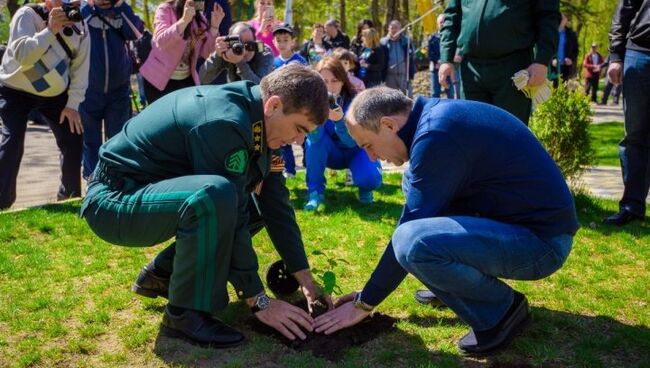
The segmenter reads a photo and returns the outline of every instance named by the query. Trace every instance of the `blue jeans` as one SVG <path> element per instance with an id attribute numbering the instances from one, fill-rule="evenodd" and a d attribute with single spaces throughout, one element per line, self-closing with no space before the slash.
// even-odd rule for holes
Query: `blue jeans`
<path id="1" fill-rule="evenodd" d="M 295 158 L 293 153 L 292 146 L 293 145 L 290 144 L 282 146 L 282 155 L 285 165 L 285 169 L 283 170 L 287 173 L 295 175 L 296 173 L 296 169 Z"/>
<path id="2" fill-rule="evenodd" d="M 307 167 L 306 180 L 309 193 L 316 191 L 322 195 L 325 190 L 326 181 L 324 172 L 327 167 L 334 169 L 341 169 L 350 168 L 354 184 L 362 192 L 377 189 L 382 183 L 381 167 L 379 161 L 371 161 L 364 150 L 357 146 L 352 148 L 342 147 L 333 141 L 329 134 L 324 134 L 315 143 L 307 138 L 305 151 Z"/>
<path id="3" fill-rule="evenodd" d="M 439 80 L 438 75 L 438 69 L 434 69 L 436 70 L 430 72 L 431 91 L 432 97 L 440 98 L 442 90 Z M 445 93 L 448 99 L 454 99 L 454 85 L 451 81 L 451 78 L 447 78 L 447 81 L 449 88 L 445 89 Z"/>
<path id="4" fill-rule="evenodd" d="M 624 65 L 624 74 L 623 91 L 625 122 L 625 136 L 619 144 L 619 150 L 624 186 L 623 197 L 619 203 L 620 209 L 625 209 L 637 215 L 644 216 L 646 208 L 645 200 L 648 195 L 650 184 L 650 52 L 645 52 L 628 49 L 625 56 Z"/>
<path id="5" fill-rule="evenodd" d="M 498 278 L 522 280 L 534 280 L 544 278 L 559 269 L 570 253 L 573 236 L 563 235 L 543 240 L 523 226 L 503 223 L 484 218 L 459 216 L 427 218 L 412 221 L 399 225 L 391 238 L 396 258 L 402 267 L 421 281 L 458 315 L 464 321 L 477 331 L 487 330 L 497 325 L 513 302 L 513 289 Z"/>
<path id="6" fill-rule="evenodd" d="M 104 141 L 102 135 L 102 128 L 107 140 L 119 133 L 126 122 L 132 116 L 131 103 L 129 95 L 130 89 L 130 85 L 127 84 L 115 91 L 105 94 L 101 91 L 87 90 L 86 97 L 79 110 L 81 116 L 84 129 L 83 140 L 83 156 L 82 161 L 83 171 L 83 175 L 86 179 L 92 174 L 98 161 L 98 155 L 99 149 Z"/>

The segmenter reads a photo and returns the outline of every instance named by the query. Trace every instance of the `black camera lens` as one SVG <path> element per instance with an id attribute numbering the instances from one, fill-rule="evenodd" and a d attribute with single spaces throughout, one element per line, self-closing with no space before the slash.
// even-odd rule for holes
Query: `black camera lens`
<path id="1" fill-rule="evenodd" d="M 242 55 L 244 50 L 244 45 L 240 43 L 234 43 L 236 44 L 232 44 L 231 47 L 232 50 L 235 55 Z"/>
<path id="2" fill-rule="evenodd" d="M 244 44 L 244 46 L 246 51 L 255 52 L 259 51 L 258 50 L 258 43 L 255 41 L 249 41 Z"/>

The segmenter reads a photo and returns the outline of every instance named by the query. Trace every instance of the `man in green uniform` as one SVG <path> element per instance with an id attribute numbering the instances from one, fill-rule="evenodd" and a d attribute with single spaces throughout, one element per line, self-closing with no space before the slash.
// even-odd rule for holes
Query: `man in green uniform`
<path id="1" fill-rule="evenodd" d="M 258 265 L 249 230 L 249 199 L 263 215 L 271 238 L 290 272 L 295 275 L 309 303 L 317 298 L 319 289 L 313 280 L 281 173 L 271 173 L 272 151 L 286 144 L 302 143 L 306 134 L 325 121 L 329 112 L 327 90 L 319 74 L 300 65 L 292 65 L 270 74 L 257 86 L 247 80 L 220 86 L 191 87 L 164 96 L 126 124 L 123 131 L 101 146 L 99 163 L 81 209 L 81 215 L 98 236 L 111 243 L 127 246 L 151 246 L 175 237 L 175 242 L 144 269 L 133 288 L 140 294 L 151 296 L 166 296 L 169 300 L 162 322 L 162 329 L 167 335 L 214 347 L 234 346 L 243 340 L 242 334 L 210 315 L 228 304 L 227 281 L 233 285 L 239 298 L 245 300 L 260 321 L 275 328 L 290 339 L 306 338 L 301 328 L 312 331 L 313 321 L 306 312 L 285 302 L 267 297 L 258 274 Z"/>
<path id="2" fill-rule="evenodd" d="M 461 91 L 461 98 L 489 103 L 505 109 L 527 124 L 531 111 L 531 100 L 515 87 L 511 79 L 514 74 L 521 70 L 527 70 L 530 77 L 528 86 L 538 86 L 544 83 L 547 73 L 547 67 L 557 50 L 558 38 L 558 28 L 560 21 L 559 0 L 478 0 L 474 1 L 458 0 L 450 0 L 445 11 L 445 22 L 441 32 L 441 51 L 439 75 L 440 84 L 446 87 L 448 77 L 455 81 L 453 59 L 457 49 L 463 57 L 460 67 Z"/>

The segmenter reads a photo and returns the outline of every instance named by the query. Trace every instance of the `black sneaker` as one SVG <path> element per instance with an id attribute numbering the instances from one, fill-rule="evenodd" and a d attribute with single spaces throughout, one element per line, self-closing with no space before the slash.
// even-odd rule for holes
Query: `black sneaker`
<path id="1" fill-rule="evenodd" d="M 529 325 L 532 320 L 527 300 L 525 296 L 515 290 L 513 304 L 498 325 L 489 330 L 483 331 L 475 331 L 472 329 L 463 337 L 459 340 L 458 345 L 459 349 L 464 353 L 470 355 L 488 355 L 506 347 L 514 338 L 514 337 Z"/>
<path id="2" fill-rule="evenodd" d="M 430 305 L 435 308 L 442 308 L 447 307 L 433 292 L 427 289 L 423 289 L 421 290 L 417 290 L 415 294 L 415 300 L 421 304 Z"/>
<path id="3" fill-rule="evenodd" d="M 161 297 L 168 298 L 169 280 L 169 275 L 162 275 L 154 270 L 153 261 L 143 268 L 132 287 L 132 291 L 139 295 L 151 298 Z"/>
<path id="4" fill-rule="evenodd" d="M 161 326 L 161 331 L 165 336 L 182 339 L 189 342 L 203 347 L 222 348 L 232 347 L 237 345 L 244 341 L 244 337 L 239 331 L 212 317 L 209 313 L 188 309 L 184 309 L 180 315 L 175 315 L 166 307 Z"/>

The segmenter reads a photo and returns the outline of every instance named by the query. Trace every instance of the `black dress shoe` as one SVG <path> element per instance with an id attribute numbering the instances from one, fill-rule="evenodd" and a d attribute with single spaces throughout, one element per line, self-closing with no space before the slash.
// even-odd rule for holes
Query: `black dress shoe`
<path id="1" fill-rule="evenodd" d="M 486 355 L 491 354 L 507 346 L 519 332 L 521 332 L 532 321 L 527 300 L 523 294 L 515 291 L 513 304 L 498 325 L 489 330 L 483 331 L 476 331 L 472 330 L 458 341 L 458 348 L 464 353 L 470 355 Z"/>
<path id="2" fill-rule="evenodd" d="M 423 289 L 421 290 L 417 290 L 415 294 L 415 298 L 418 303 L 432 306 L 435 308 L 442 308 L 447 306 L 439 299 L 433 292 L 427 289 Z"/>
<path id="3" fill-rule="evenodd" d="M 164 298 L 168 298 L 169 280 L 169 276 L 162 275 L 154 270 L 153 262 L 143 268 L 134 284 L 133 283 L 132 290 L 137 294 L 151 298 L 155 298 L 159 296 Z"/>
<path id="4" fill-rule="evenodd" d="M 635 220 L 643 220 L 644 216 L 637 215 L 625 209 L 622 209 L 617 213 L 608 217 L 603 220 L 603 223 L 611 225 L 622 226 L 627 224 Z"/>
<path id="5" fill-rule="evenodd" d="M 186 309 L 179 315 L 175 315 L 171 313 L 168 306 L 165 311 L 162 322 L 161 330 L 164 335 L 175 338 L 179 338 L 204 347 L 225 348 L 235 346 L 243 342 L 244 337 L 239 331 L 212 317 L 209 313 Z"/>

